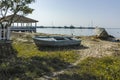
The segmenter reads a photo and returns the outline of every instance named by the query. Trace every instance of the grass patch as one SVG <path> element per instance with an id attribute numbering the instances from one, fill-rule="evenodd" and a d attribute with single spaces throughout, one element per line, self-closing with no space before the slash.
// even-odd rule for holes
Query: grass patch
<path id="1" fill-rule="evenodd" d="M 119 75 L 120 71 L 120 67 L 119 69 L 120 63 L 120 57 L 104 57 L 102 58 L 88 58 L 84 60 L 79 64 L 78 65 L 78 66 L 74 68 L 69 71 L 66 71 L 65 74 L 64 74 L 57 76 L 57 78 L 55 79 L 60 80 L 120 80 L 120 73 Z"/>
<path id="2" fill-rule="evenodd" d="M 75 53 L 77 52 L 73 50 L 70 50 L 65 49 L 61 50 L 61 48 L 59 51 L 59 49 L 54 51 L 49 51 L 49 49 L 47 50 L 46 48 L 44 51 L 40 50 L 42 51 L 38 50 L 38 49 L 35 44 L 31 43 L 24 43 L 21 42 L 17 43 L 13 43 L 14 50 L 15 48 L 18 53 L 17 57 L 18 56 L 19 57 L 30 58 L 36 56 L 50 58 L 55 58 L 55 57 L 59 58 L 59 59 L 64 61 L 67 62 L 71 63 L 76 61 L 79 57 L 79 55 Z"/>
<path id="3" fill-rule="evenodd" d="M 43 76 L 44 75 L 48 75 L 55 71 L 63 70 L 63 69 L 67 68 L 67 66 L 74 62 L 79 58 L 80 58 L 79 54 L 76 54 L 76 51 L 72 49 L 63 49 L 51 50 L 48 48 L 47 48 L 43 50 L 38 50 L 38 49 L 35 44 L 32 43 L 31 35 L 25 36 L 27 35 L 23 36 L 22 34 L 15 34 L 13 38 L 13 43 L 14 44 L 10 45 L 10 48 L 5 48 L 8 46 L 2 47 L 1 46 L 0 61 L 0 80 L 34 80 L 35 78 L 39 78 Z M 88 58 L 82 61 L 75 67 L 71 68 L 63 74 L 61 74 L 53 78 L 55 79 L 52 80 L 120 80 L 120 60 L 120 56 L 116 56 L 112 57 L 94 58 Z M 19 40 L 19 36 L 20 37 L 23 38 L 23 40 Z M 24 41 L 24 38 L 26 41 L 26 38 L 28 42 Z M 7 54 L 2 54 L 5 53 Z"/>
<path id="4" fill-rule="evenodd" d="M 48 75 L 55 71 L 57 71 L 67 68 L 67 66 L 76 61 L 79 57 L 79 55 L 75 53 L 77 52 L 73 50 L 69 50 L 65 49 L 61 51 L 61 50 L 50 51 L 46 49 L 47 50 L 42 51 L 37 49 L 36 45 L 30 42 L 31 43 L 25 42 L 21 42 L 15 41 L 17 42 L 13 42 L 12 46 L 15 51 L 15 54 L 11 56 L 10 54 L 9 57 L 10 55 L 12 58 L 13 59 L 9 58 L 8 59 L 6 58 L 0 59 L 0 80 L 4 79 L 7 80 L 33 80 L 34 78 L 38 78 L 44 75 Z M 6 56 L 4 57 L 8 56 L 8 55 L 5 55 L 4 54 L 0 53 L 1 54 L 0 57 L 3 55 Z M 10 51 L 12 50 L 10 50 L 6 51 L 8 52 L 9 55 L 9 52 Z M 12 52 L 11 54 L 13 54 Z"/>

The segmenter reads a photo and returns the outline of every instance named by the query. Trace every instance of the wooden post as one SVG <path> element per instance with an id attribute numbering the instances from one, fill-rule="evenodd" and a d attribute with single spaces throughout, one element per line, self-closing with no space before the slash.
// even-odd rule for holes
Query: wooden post
<path id="1" fill-rule="evenodd" d="M 17 28 L 19 26 L 17 22 Z"/>
<path id="2" fill-rule="evenodd" d="M 6 30 L 4 26 L 3 31 L 3 39 L 6 39 Z"/>
<path id="3" fill-rule="evenodd" d="M 35 26 L 36 28 L 37 24 L 35 21 Z"/>
<path id="4" fill-rule="evenodd" d="M 22 24 L 21 22 L 21 26 L 22 28 Z"/>
<path id="5" fill-rule="evenodd" d="M 13 22 L 12 27 L 14 27 L 14 23 Z"/>
<path id="6" fill-rule="evenodd" d="M 23 26 L 24 28 L 24 24 L 23 22 Z"/>
<path id="7" fill-rule="evenodd" d="M 30 26 L 29 25 L 29 23 L 26 23 L 26 27 Z"/>
<path id="8" fill-rule="evenodd" d="M 2 33 L 2 29 L 0 27 L 0 40 L 2 39 L 2 35 L 1 37 Z"/>
<path id="9" fill-rule="evenodd" d="M 8 27 L 7 30 L 7 40 L 10 40 L 10 27 Z"/>

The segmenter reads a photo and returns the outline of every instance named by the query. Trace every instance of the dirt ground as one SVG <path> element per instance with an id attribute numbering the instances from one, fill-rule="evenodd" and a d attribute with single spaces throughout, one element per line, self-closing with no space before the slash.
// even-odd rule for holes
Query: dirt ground
<path id="1" fill-rule="evenodd" d="M 120 42 L 104 41 L 106 40 L 95 39 L 92 37 L 81 37 L 82 42 L 80 43 L 84 46 L 82 47 L 87 47 L 85 49 L 81 49 L 77 51 L 81 54 L 82 57 L 100 57 L 107 56 L 116 55 L 114 56 L 120 55 Z"/>
<path id="2" fill-rule="evenodd" d="M 49 75 L 46 75 L 38 79 L 46 80 L 51 79 L 56 76 L 60 74 L 63 74 L 65 71 L 70 70 L 70 69 L 78 64 L 79 64 L 80 61 L 88 57 L 96 57 L 98 58 L 106 56 L 116 56 L 120 55 L 120 42 L 115 42 L 103 40 L 97 39 L 95 37 L 91 36 L 77 36 L 79 37 L 75 37 L 81 40 L 80 48 L 76 49 L 75 49 L 80 56 L 81 58 L 77 60 L 77 61 L 70 65 L 66 68 L 62 70 L 55 72 L 54 71 L 51 75 L 47 76 Z M 30 42 L 34 43 L 33 42 L 32 37 L 34 37 L 36 35 L 48 35 L 46 34 L 37 34 L 33 33 L 35 34 L 30 33 L 32 34 L 28 33 L 12 33 L 12 38 L 18 41 L 22 41 L 24 42 L 29 41 L 30 38 Z"/>
<path id="3" fill-rule="evenodd" d="M 81 40 L 81 43 L 82 47 L 78 49 L 77 48 L 78 53 L 82 56 L 80 57 L 86 57 L 84 58 L 89 57 L 98 57 L 109 56 L 113 55 L 115 56 L 120 55 L 120 42 L 116 42 L 104 40 L 97 39 L 93 36 L 78 36 L 77 38 Z M 26 39 L 30 39 L 29 41 L 34 42 L 32 41 L 32 37 L 34 37 L 36 35 L 45 35 L 50 36 L 51 34 L 34 33 L 18 33 L 14 32 L 13 34 L 12 32 L 12 37 L 13 37 L 19 41 L 25 41 L 25 42 L 29 40 Z"/>

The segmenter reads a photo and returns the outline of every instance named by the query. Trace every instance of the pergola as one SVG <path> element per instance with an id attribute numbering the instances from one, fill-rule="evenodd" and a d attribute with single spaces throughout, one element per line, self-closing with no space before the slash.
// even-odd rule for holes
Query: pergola
<path id="1" fill-rule="evenodd" d="M 37 22 L 39 21 L 23 16 L 24 15 L 14 15 L 12 26 L 20 27 L 18 26 L 23 27 L 27 27 L 25 26 L 30 27 L 36 27 L 37 26 Z M 8 21 L 12 18 L 10 17 L 13 17 L 13 15 L 9 15 L 9 16 L 4 17 L 6 18 L 0 19 L 2 22 L 7 21 Z M 15 24 L 16 24 L 16 25 L 15 26 Z M 34 24 L 34 25 L 33 26 L 33 24 Z"/>
<path id="2" fill-rule="evenodd" d="M 17 27 L 36 27 L 37 25 L 37 23 L 38 21 L 30 18 L 27 18 L 28 17 L 22 16 L 22 15 L 10 15 L 3 18 L 0 18 L 0 22 L 4 22 L 4 23 L 7 22 L 12 19 L 12 25 L 10 25 L 17 28 Z M 9 40 L 10 39 L 10 27 L 8 27 L 6 28 L 6 27 L 1 28 L 1 25 L 0 25 L 0 40 Z M 34 24 L 33 26 L 32 24 Z M 14 17 L 13 16 L 14 16 Z M 12 18 L 13 17 L 13 18 Z M 16 24 L 16 25 L 15 24 Z M 19 25 L 20 24 L 20 25 Z M 27 28 L 28 29 L 28 28 Z"/>

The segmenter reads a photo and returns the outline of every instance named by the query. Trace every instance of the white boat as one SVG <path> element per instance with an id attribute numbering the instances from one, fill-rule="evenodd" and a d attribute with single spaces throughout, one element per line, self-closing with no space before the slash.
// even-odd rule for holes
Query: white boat
<path id="1" fill-rule="evenodd" d="M 54 46 L 52 47 L 58 46 L 56 47 L 65 46 L 71 46 L 80 45 L 81 41 L 81 40 L 75 38 L 62 36 L 37 36 L 33 38 L 33 39 L 35 43 L 38 47 L 43 46 Z"/>

